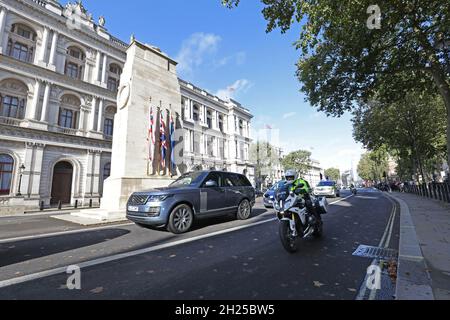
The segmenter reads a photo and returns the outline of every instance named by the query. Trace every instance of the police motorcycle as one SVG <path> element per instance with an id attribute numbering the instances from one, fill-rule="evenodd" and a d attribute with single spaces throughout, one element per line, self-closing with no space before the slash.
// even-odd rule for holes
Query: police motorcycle
<path id="1" fill-rule="evenodd" d="M 279 234 L 283 247 L 290 253 L 296 253 L 299 249 L 300 241 L 311 236 L 318 238 L 322 236 L 323 230 L 323 223 L 321 215 L 328 213 L 328 204 L 326 198 L 317 198 L 309 193 L 304 192 L 302 183 L 293 191 L 291 191 L 293 184 L 288 182 L 277 190 L 273 204 L 278 218 L 280 222 L 279 227 Z M 316 214 L 312 211 L 315 210 Z"/>

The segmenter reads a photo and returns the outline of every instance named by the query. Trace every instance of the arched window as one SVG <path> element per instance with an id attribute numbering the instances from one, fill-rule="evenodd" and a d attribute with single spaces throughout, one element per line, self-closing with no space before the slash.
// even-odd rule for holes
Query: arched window
<path id="1" fill-rule="evenodd" d="M 0 154 L 0 195 L 7 195 L 11 194 L 11 188 L 13 173 L 14 161 L 12 157 L 6 154 Z"/>
<path id="2" fill-rule="evenodd" d="M 114 63 L 111 63 L 109 69 L 109 75 L 108 77 L 107 88 L 112 91 L 115 92 L 118 90 L 120 81 L 120 76 L 122 72 L 122 68 L 118 65 Z"/>
<path id="3" fill-rule="evenodd" d="M 72 46 L 67 49 L 66 63 L 65 66 L 65 74 L 70 77 L 76 79 L 82 79 L 83 75 L 84 68 L 85 62 L 85 55 L 83 51 L 79 48 L 74 46 Z"/>
<path id="4" fill-rule="evenodd" d="M 111 173 L 111 163 L 107 163 L 107 165 L 106 163 L 103 169 L 103 180 L 105 180 L 110 177 Z"/>
<path id="5" fill-rule="evenodd" d="M 26 62 L 33 62 L 36 45 L 37 34 L 33 29 L 25 25 L 21 24 L 13 24 L 11 29 L 10 36 L 8 40 L 7 51 L 7 55 L 19 60 Z"/>
<path id="6" fill-rule="evenodd" d="M 104 131 L 103 131 L 106 136 L 111 137 L 113 136 L 114 122 L 114 117 L 117 111 L 115 107 L 111 106 L 110 106 L 106 108 L 105 113 L 104 127 Z"/>
<path id="7" fill-rule="evenodd" d="M 75 96 L 70 94 L 66 94 L 61 97 L 61 101 L 58 121 L 58 125 L 61 127 L 71 129 L 75 129 L 77 125 L 81 102 L 79 98 Z"/>
<path id="8" fill-rule="evenodd" d="M 10 118 L 23 119 L 25 115 L 25 109 L 28 90 L 26 85 L 20 81 L 13 79 L 6 79 L 0 83 L 0 116 Z"/>

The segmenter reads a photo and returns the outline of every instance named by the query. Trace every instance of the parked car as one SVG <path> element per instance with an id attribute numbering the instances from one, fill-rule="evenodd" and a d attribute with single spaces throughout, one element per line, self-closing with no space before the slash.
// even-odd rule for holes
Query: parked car
<path id="1" fill-rule="evenodd" d="M 273 208 L 273 203 L 275 195 L 275 192 L 282 186 L 287 182 L 285 181 L 280 181 L 276 183 L 270 188 L 270 189 L 266 191 L 263 197 L 264 206 L 267 208 Z"/>
<path id="2" fill-rule="evenodd" d="M 314 190 L 314 194 L 315 196 L 336 197 L 340 197 L 340 190 L 337 186 L 336 182 L 334 181 L 321 181 Z"/>
<path id="3" fill-rule="evenodd" d="M 255 190 L 245 175 L 233 173 L 214 171 L 200 171 L 188 173 L 183 175 L 168 187 L 133 193 L 130 197 L 127 206 L 127 218 L 139 225 L 150 226 L 164 226 L 171 232 L 177 234 L 184 233 L 190 230 L 195 219 L 232 214 L 236 215 L 237 219 L 244 220 L 250 217 L 255 201 Z"/>

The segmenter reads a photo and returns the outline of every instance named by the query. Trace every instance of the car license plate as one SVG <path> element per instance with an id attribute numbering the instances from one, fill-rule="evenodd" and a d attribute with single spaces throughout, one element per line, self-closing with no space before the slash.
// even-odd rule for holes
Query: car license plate
<path id="1" fill-rule="evenodd" d="M 137 212 L 139 211 L 139 207 L 135 206 L 129 206 L 128 209 L 128 211 L 133 212 Z"/>

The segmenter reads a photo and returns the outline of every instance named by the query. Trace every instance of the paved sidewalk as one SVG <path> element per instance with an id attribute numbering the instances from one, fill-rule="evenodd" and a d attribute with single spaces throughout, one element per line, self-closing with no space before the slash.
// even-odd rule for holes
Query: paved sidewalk
<path id="1" fill-rule="evenodd" d="M 390 195 L 401 204 L 401 233 L 397 293 L 397 299 L 427 299 L 450 300 L 450 204 L 405 193 L 391 193 Z"/>

